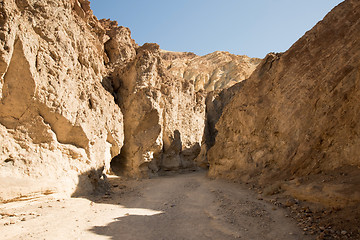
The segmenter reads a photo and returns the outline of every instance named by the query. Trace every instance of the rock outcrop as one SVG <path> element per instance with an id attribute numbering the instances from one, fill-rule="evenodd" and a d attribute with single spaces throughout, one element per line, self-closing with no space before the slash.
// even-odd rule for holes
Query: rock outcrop
<path id="1" fill-rule="evenodd" d="M 197 91 L 202 90 L 208 92 L 220 90 L 228 88 L 239 82 L 240 82 L 248 78 L 252 73 L 260 62 L 261 59 L 255 58 L 251 58 L 247 56 L 230 54 L 231 53 L 218 51 L 202 56 L 198 56 L 192 53 L 183 53 L 166 51 L 162 50 L 161 55 L 164 60 L 165 66 L 169 72 L 178 78 L 182 78 L 186 80 L 194 82 L 196 92 Z"/>
<path id="2" fill-rule="evenodd" d="M 223 109 L 230 101 L 235 94 L 242 85 L 241 82 L 248 78 L 252 73 L 261 60 L 257 58 L 250 58 L 246 56 L 231 54 L 227 52 L 223 52 L 219 51 L 202 56 L 198 56 L 190 52 L 175 52 L 160 50 L 161 57 L 168 73 L 179 79 L 183 79 L 193 85 L 195 90 L 203 92 L 207 96 L 205 102 L 206 110 L 203 137 L 201 144 L 201 152 L 195 160 L 197 165 L 206 168 L 208 165 L 206 154 L 209 148 L 214 144 L 217 131 L 215 125 L 221 116 Z"/>
<path id="3" fill-rule="evenodd" d="M 209 175 L 213 177 L 222 177 L 242 180 L 248 182 L 256 182 L 263 186 L 268 186 L 279 181 L 283 189 L 297 198 L 325 204 L 329 206 L 345 206 L 358 203 L 360 199 L 359 184 L 360 162 L 359 158 L 360 152 L 359 126 L 360 110 L 360 1 L 349 0 L 342 3 L 333 10 L 320 22 L 293 45 L 289 50 L 282 54 L 269 54 L 261 63 L 257 69 L 243 85 L 225 109 L 216 127 L 218 131 L 215 144 L 208 152 L 210 167 Z"/>
<path id="4" fill-rule="evenodd" d="M 116 21 L 112 21 L 108 19 L 103 19 L 99 21 L 101 25 L 106 31 L 106 35 L 108 38 L 104 45 L 104 56 L 107 67 L 111 70 L 116 67 L 122 66 L 126 64 L 130 61 L 134 59 L 136 55 L 136 49 L 138 46 L 135 42 L 131 37 L 131 33 L 129 29 L 122 26 L 118 26 L 118 23 Z"/>
<path id="5" fill-rule="evenodd" d="M 185 79 L 178 79 L 167 73 L 157 44 L 146 44 L 136 50 L 137 54 L 134 60 L 124 67 L 119 67 L 111 77 L 118 101 L 124 115 L 125 137 L 124 146 L 119 156 L 113 160 L 113 168 L 127 175 L 140 177 L 154 174 L 160 170 L 173 170 L 195 166 L 193 161 L 199 152 L 205 121 L 205 98 L 202 92 L 196 92 L 192 83 Z"/>
<path id="6" fill-rule="evenodd" d="M 205 99 L 208 92 L 216 89 L 216 95 L 221 90 L 248 77 L 255 68 L 260 59 L 252 59 L 245 56 L 238 56 L 223 52 L 216 52 L 203 57 L 199 57 L 192 53 L 182 53 L 160 50 L 158 44 L 146 44 L 140 48 L 136 47 L 136 57 L 125 65 L 118 65 L 109 77 L 111 87 L 107 87 L 114 95 L 124 114 L 124 121 L 125 141 L 121 154 L 113 160 L 113 170 L 129 176 L 150 176 L 162 170 L 176 170 L 195 167 L 197 165 L 206 165 L 206 158 L 198 156 L 201 150 L 206 152 L 207 140 L 210 136 L 207 126 L 208 118 L 205 112 Z M 213 111 L 212 109 L 210 119 L 221 116 Z M 208 125 L 213 129 L 213 124 Z"/>
<path id="7" fill-rule="evenodd" d="M 118 155 L 123 144 L 123 117 L 119 107 L 115 104 L 113 96 L 104 89 L 101 82 L 106 70 L 104 63 L 108 57 L 104 53 L 104 47 L 112 47 L 113 43 L 105 44 L 110 38 L 99 22 L 93 15 L 86 0 L 58 1 L 9 0 L 0 2 L 0 74 L 1 78 L 0 95 L 0 202 L 37 193 L 66 192 L 70 194 L 75 191 L 76 186 L 79 194 L 94 190 L 92 182 L 100 177 L 104 168 L 109 168 L 112 157 Z M 93 174 L 81 175 L 88 172 Z M 80 180 L 82 186 L 78 185 Z"/>

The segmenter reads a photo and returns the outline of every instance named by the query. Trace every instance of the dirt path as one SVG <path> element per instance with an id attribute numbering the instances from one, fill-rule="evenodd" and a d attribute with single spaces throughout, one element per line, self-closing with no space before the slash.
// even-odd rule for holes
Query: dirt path
<path id="1" fill-rule="evenodd" d="M 62 199 L 50 197 L 30 201 L 4 204 L 0 206 L 0 231 L 1 239 L 137 239 L 247 239 L 308 239 L 290 218 L 286 217 L 286 212 L 273 205 L 257 199 L 257 195 L 239 185 L 216 180 L 210 180 L 205 177 L 205 173 L 194 173 L 136 181 L 129 181 L 125 183 L 116 178 L 110 178 L 113 193 L 102 197 Z"/>

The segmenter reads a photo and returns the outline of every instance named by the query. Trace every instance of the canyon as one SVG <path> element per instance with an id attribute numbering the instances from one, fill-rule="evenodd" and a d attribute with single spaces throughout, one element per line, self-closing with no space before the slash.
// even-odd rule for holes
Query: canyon
<path id="1" fill-rule="evenodd" d="M 360 159 L 359 120 L 360 80 L 360 2 L 355 0 L 346 0 L 333 9 L 328 15 L 283 53 L 269 53 L 264 59 L 252 58 L 219 51 L 201 57 L 189 52 L 174 52 L 163 50 L 155 43 L 146 43 L 140 47 L 131 37 L 131 30 L 108 19 L 98 20 L 93 14 L 88 0 L 9 0 L 0 2 L 0 192 L 2 231 L 11 239 L 28 239 L 21 235 L 12 235 L 18 225 L 32 222 L 22 223 L 16 210 L 28 212 L 33 208 L 20 204 L 28 202 L 42 208 L 45 202 L 60 209 L 40 214 L 60 214 L 62 207 L 74 212 L 71 201 L 84 213 L 77 218 L 86 218 L 86 206 L 93 204 L 110 215 L 112 206 L 120 203 L 137 208 L 145 208 L 175 214 L 157 219 L 166 223 L 182 212 L 181 218 L 190 218 L 204 228 L 202 235 L 188 235 L 180 230 L 178 234 L 187 239 L 217 238 L 232 239 L 242 235 L 246 239 L 273 239 L 282 234 L 283 239 L 304 239 L 316 235 L 318 239 L 357 239 L 360 235 Z M 258 233 L 254 227 L 241 227 L 241 222 L 254 221 L 254 214 L 264 221 L 264 231 Z M 103 233 L 107 228 L 94 228 L 90 230 L 100 235 L 118 237 L 116 229 L 126 227 L 110 224 L 111 233 Z M 199 220 L 190 214 L 203 205 L 210 206 L 199 214 Z M 143 224 L 142 218 L 129 223 L 128 228 Z M 51 222 L 40 216 L 31 218 L 34 224 L 38 221 Z M 40 230 L 33 237 L 52 238 Z M 216 226 L 213 235 L 206 231 L 206 226 Z M 280 233 L 269 229 L 280 229 L 283 224 L 288 224 Z M 82 222 L 82 232 L 91 225 Z M 281 216 L 270 211 L 275 204 L 273 211 L 279 210 Z M 287 222 L 285 215 L 295 219 Z M 67 238 L 77 238 L 80 232 Z M 137 239 L 133 236 L 124 235 L 128 239 Z M 56 231 L 55 225 L 47 230 Z M 173 193 L 175 187 L 182 190 Z M 153 235 L 148 239 L 156 239 L 157 235 Z M 296 221 L 303 230 L 295 226 Z M 244 211 L 236 211 L 243 206 Z M 247 213 L 247 208 L 255 210 Z"/>

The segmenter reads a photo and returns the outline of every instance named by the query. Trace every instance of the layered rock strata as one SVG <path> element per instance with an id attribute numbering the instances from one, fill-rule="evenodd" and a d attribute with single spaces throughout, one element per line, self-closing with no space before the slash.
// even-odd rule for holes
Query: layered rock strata
<path id="1" fill-rule="evenodd" d="M 120 109 L 115 103 L 113 97 L 100 84 L 106 71 L 104 63 L 104 44 L 109 38 L 105 30 L 91 12 L 88 1 L 52 1 L 10 0 L 0 2 L 0 41 L 0 74 L 1 78 L 0 91 L 0 200 L 4 201 L 37 193 L 66 192 L 70 195 L 77 188 L 78 194 L 93 191 L 93 184 L 101 175 L 101 169 L 109 167 L 112 157 L 118 155 L 123 144 L 123 118 Z"/>
<path id="2" fill-rule="evenodd" d="M 360 100 L 360 1 L 348 0 L 339 5 L 311 30 L 295 43 L 289 50 L 282 54 L 269 54 L 226 107 L 216 127 L 218 131 L 215 144 L 208 153 L 210 164 L 209 176 L 222 177 L 257 182 L 264 186 L 280 181 L 284 190 L 301 199 L 319 202 L 332 206 L 346 206 L 360 201 L 359 182 L 360 162 L 359 158 L 360 144 L 359 136 Z M 311 176 L 318 180 L 327 176 L 328 180 L 311 182 Z"/>

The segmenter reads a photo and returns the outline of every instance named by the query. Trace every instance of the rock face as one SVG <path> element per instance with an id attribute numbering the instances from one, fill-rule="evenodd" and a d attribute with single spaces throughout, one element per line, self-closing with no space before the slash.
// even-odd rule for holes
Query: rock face
<path id="1" fill-rule="evenodd" d="M 123 144 L 123 117 L 119 107 L 115 104 L 113 96 L 105 90 L 101 84 L 102 79 L 106 72 L 104 61 L 113 61 L 114 56 L 104 56 L 104 48 L 110 48 L 116 40 L 107 42 L 110 38 L 106 31 L 92 14 L 88 1 L 53 1 L 11 0 L 0 2 L 0 41 L 0 74 L 1 78 L 0 95 L 0 202 L 18 197 L 36 193 L 66 192 L 71 195 L 80 181 L 84 186 L 78 186 L 77 193 L 91 191 L 93 187 L 91 183 L 101 176 L 101 169 L 109 167 L 111 158 L 118 155 Z M 92 173 L 87 177 L 86 172 Z"/>
<path id="2" fill-rule="evenodd" d="M 193 82 L 195 86 L 195 91 L 202 90 L 208 92 L 225 89 L 231 87 L 231 86 L 248 78 L 252 73 L 260 62 L 261 59 L 238 55 L 231 54 L 227 52 L 216 51 L 216 52 L 203 56 L 198 56 L 192 53 L 184 53 L 172 52 L 161 50 L 161 56 L 165 61 L 165 66 L 169 72 L 178 78 L 182 78 Z"/>
<path id="3" fill-rule="evenodd" d="M 233 55 L 225 52 L 216 52 L 203 57 L 199 57 L 192 53 L 179 53 L 160 50 L 158 44 L 146 44 L 138 49 L 135 45 L 136 57 L 125 65 L 119 65 L 111 75 L 108 89 L 115 95 L 124 115 L 125 142 L 121 154 L 113 160 L 113 170 L 126 175 L 139 177 L 152 175 L 161 170 L 176 170 L 206 164 L 206 158 L 197 157 L 201 150 L 206 151 L 210 130 L 206 128 L 208 120 L 205 111 L 205 98 L 208 91 L 217 90 L 216 94 L 221 90 L 237 82 L 244 80 L 255 68 L 259 60 L 246 57 Z M 213 124 L 209 124 L 210 128 L 214 129 Z M 215 109 L 210 113 L 215 115 Z M 221 116 L 217 114 L 217 119 Z"/>
<path id="4" fill-rule="evenodd" d="M 126 175 L 140 177 L 153 175 L 162 170 L 172 170 L 195 167 L 194 160 L 198 155 L 206 137 L 205 95 L 209 91 L 223 89 L 248 77 L 260 60 L 218 52 L 202 57 L 189 53 L 176 53 L 163 51 L 155 44 L 149 44 L 139 47 L 131 37 L 131 31 L 110 20 L 98 20 L 93 15 L 88 0 L 42 1 L 36 0 L 11 0 L 0 2 L 0 78 L 0 151 L 0 201 L 7 201 L 18 197 L 39 193 L 62 192 L 81 194 L 92 190 L 98 183 L 103 171 L 109 171 L 111 160 L 114 169 Z"/>
<path id="5" fill-rule="evenodd" d="M 216 127 L 218 131 L 215 144 L 208 153 L 210 164 L 210 176 L 256 181 L 263 185 L 285 180 L 294 179 L 283 186 L 292 194 L 300 198 L 323 202 L 330 205 L 344 205 L 360 201 L 360 192 L 357 184 L 360 165 L 360 141 L 359 137 L 360 99 L 360 1 L 348 0 L 339 5 L 311 30 L 295 43 L 289 50 L 282 54 L 269 54 L 226 107 Z M 296 187 L 304 181 L 304 176 L 327 175 L 335 172 L 347 174 L 347 169 L 351 169 L 353 179 L 346 184 L 339 184 L 335 187 L 323 182 L 318 185 L 303 185 L 303 190 L 293 191 Z M 333 179 L 340 178 L 338 173 Z"/>
<path id="6" fill-rule="evenodd" d="M 135 58 L 137 45 L 131 37 L 131 33 L 129 29 L 118 25 L 117 21 L 111 21 L 107 19 L 103 19 L 99 22 L 106 31 L 106 34 L 108 38 L 104 45 L 104 50 L 105 62 L 108 68 L 115 67 L 119 67 L 119 65 L 125 65 L 130 61 Z"/>
<path id="7" fill-rule="evenodd" d="M 198 56 L 190 52 L 173 52 L 161 50 L 161 57 L 163 60 L 164 66 L 168 72 L 176 78 L 185 80 L 194 86 L 195 91 L 200 91 L 205 93 L 207 97 L 205 103 L 206 109 L 203 136 L 200 153 L 195 161 L 198 166 L 204 167 L 208 167 L 208 161 L 206 155 L 208 149 L 214 144 L 217 131 L 215 125 L 222 113 L 223 109 L 230 101 L 242 84 L 241 82 L 250 76 L 260 62 L 259 58 L 250 58 L 246 56 L 234 55 L 227 52 L 218 51 L 204 56 Z"/>
<path id="8" fill-rule="evenodd" d="M 112 80 L 118 101 L 124 114 L 125 132 L 125 142 L 121 153 L 113 162 L 114 169 L 119 169 L 127 175 L 134 176 L 148 176 L 161 170 L 172 170 L 194 166 L 193 161 L 199 152 L 205 121 L 205 98 L 203 92 L 196 92 L 192 83 L 185 79 L 177 79 L 166 72 L 159 48 L 158 44 L 146 44 L 138 49 L 134 60 L 124 67 L 120 67 L 113 73 Z"/>

